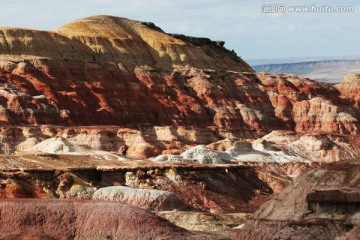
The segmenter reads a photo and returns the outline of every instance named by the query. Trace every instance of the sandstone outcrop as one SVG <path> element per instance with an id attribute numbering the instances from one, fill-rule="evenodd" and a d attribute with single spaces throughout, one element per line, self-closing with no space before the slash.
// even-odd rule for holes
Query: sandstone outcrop
<path id="1" fill-rule="evenodd" d="M 216 231 L 235 228 L 243 226 L 246 220 L 251 214 L 238 213 L 226 214 L 216 214 L 204 212 L 185 212 L 179 211 L 173 212 L 166 211 L 164 212 L 157 212 L 156 214 L 168 220 L 176 225 L 191 231 Z"/>
<path id="2" fill-rule="evenodd" d="M 358 110 L 360 107 L 360 74 L 357 74 L 353 73 L 355 74 L 350 74 L 343 79 L 340 83 L 336 85 L 336 88 L 341 92 L 341 96 L 346 100 L 346 99 L 350 99 L 351 104 L 353 104 Z"/>
<path id="3" fill-rule="evenodd" d="M 173 126 L 174 141 L 184 142 L 178 134 L 174 134 L 178 127 L 191 132 L 189 128 L 210 129 L 215 138 L 213 142 L 226 138 L 256 138 L 274 130 L 294 130 L 298 132 L 310 132 L 317 131 L 325 133 L 337 132 L 347 134 L 359 134 L 358 116 L 346 100 L 346 94 L 341 94 L 341 88 L 322 83 L 317 83 L 308 79 L 288 74 L 254 73 L 252 69 L 232 52 L 225 49 L 222 42 L 213 42 L 208 39 L 166 34 L 154 24 L 107 16 L 97 16 L 78 20 L 52 31 L 40 31 L 24 29 L 2 28 L 0 51 L 0 88 L 1 102 L 0 120 L 5 125 L 40 125 L 89 126 L 112 125 L 135 128 L 143 133 L 153 131 L 152 127 Z M 136 146 L 147 156 L 160 154 L 163 149 L 144 142 Z"/>
<path id="4" fill-rule="evenodd" d="M 358 158 L 354 160 L 332 163 L 321 168 L 309 171 L 296 180 L 293 184 L 261 207 L 253 217 L 253 219 L 246 223 L 244 228 L 239 234 L 239 239 L 342 239 L 347 235 L 359 237 L 357 229 L 359 228 L 358 216 L 360 211 L 359 205 L 360 199 L 359 184 L 360 180 L 359 169 L 360 166 Z"/>
<path id="5" fill-rule="evenodd" d="M 230 148 L 226 150 L 226 153 L 230 156 L 235 160 L 241 162 L 248 162 L 246 161 L 252 162 L 250 161 L 259 162 L 264 162 L 277 161 L 280 159 L 271 159 L 269 155 L 267 153 L 254 149 L 251 143 L 249 142 L 243 142 L 239 141 L 234 143 L 234 145 Z M 281 158 L 280 161 L 282 161 Z"/>
<path id="6" fill-rule="evenodd" d="M 43 141 L 30 148 L 24 150 L 27 151 L 32 151 L 37 152 L 35 151 L 44 152 L 58 154 L 62 154 L 81 153 L 85 153 L 86 149 L 80 147 L 68 140 L 60 137 L 56 137 L 54 138 L 50 138 Z"/>
<path id="7" fill-rule="evenodd" d="M 164 125 L 162 126 L 179 125 L 197 127 L 212 127 L 217 129 L 217 135 L 224 136 L 230 133 L 236 137 L 254 138 L 265 131 L 280 129 L 295 130 L 299 132 L 318 131 L 329 133 L 335 131 L 348 134 L 356 134 L 358 130 L 357 116 L 351 109 L 339 103 L 340 99 L 330 86 L 322 86 L 311 81 L 288 76 L 283 76 L 281 81 L 275 81 L 277 76 L 258 74 L 247 74 L 228 72 L 223 73 L 214 71 L 205 74 L 204 70 L 188 69 L 178 69 L 170 75 L 162 72 L 145 71 L 139 75 L 130 76 L 119 83 L 113 83 L 113 79 L 123 79 L 118 76 L 105 80 L 91 92 L 81 83 L 71 94 L 66 90 L 60 90 L 55 86 L 46 86 L 47 92 L 31 90 L 35 87 L 31 83 L 23 84 L 19 91 L 28 94 L 30 98 L 42 95 L 47 98 L 32 101 L 32 105 L 27 107 L 28 102 L 18 92 L 15 98 L 4 94 L 4 108 L 2 120 L 4 124 L 108 125 L 112 124 L 137 128 L 144 131 L 150 126 Z M 294 83 L 302 83 L 304 89 L 295 87 Z M 19 81 L 14 82 L 9 75 L 7 81 L 19 85 Z M 287 89 L 280 84 L 288 84 L 294 88 Z M 119 84 L 139 87 L 117 87 Z M 86 79 L 89 84 L 98 81 Z M 271 83 L 267 79 L 272 77 L 276 78 Z M 43 85 L 51 83 L 42 79 Z M 37 74 L 42 76 L 46 73 L 40 72 Z M 56 75 L 51 79 L 58 79 Z M 321 93 L 325 97 L 318 97 Z M 80 78 L 80 75 L 72 78 Z M 56 102 L 53 96 L 57 96 Z"/>
<path id="8" fill-rule="evenodd" d="M 175 193 L 177 197 L 186 204 L 195 208 L 214 213 L 226 213 L 243 212 L 248 213 L 252 212 L 261 204 L 267 200 L 274 191 L 279 191 L 285 188 L 291 181 L 286 172 L 282 170 L 287 166 L 262 166 L 254 164 L 255 165 L 233 166 L 228 165 L 214 168 L 210 166 L 201 171 L 192 168 L 182 169 L 183 164 L 177 168 L 164 171 L 151 171 L 146 172 L 140 171 L 132 172 L 125 174 L 125 185 L 135 188 L 147 188 L 159 189 Z"/>
<path id="9" fill-rule="evenodd" d="M 303 162 L 330 162 L 353 158 L 360 155 L 360 146 L 359 148 L 360 139 L 359 135 L 319 134 L 314 133 L 302 134 L 291 131 L 274 131 L 261 138 L 251 141 L 221 141 L 207 145 L 200 145 L 188 149 L 179 155 L 166 154 L 158 156 L 152 159 L 155 162 L 199 163 L 204 164 L 230 164 L 248 162 Z M 223 151 L 211 150 L 210 147 L 215 147 L 219 146 L 223 148 L 228 145 Z M 222 142 L 226 142 L 226 145 L 217 145 Z M 234 145 L 230 146 L 230 142 Z"/>
<path id="10" fill-rule="evenodd" d="M 310 130 L 317 132 L 337 133 L 344 134 L 358 134 L 358 121 L 356 117 L 356 113 L 350 108 L 342 108 L 333 104 L 331 101 L 324 99 L 320 97 L 316 97 L 309 100 L 299 102 L 294 105 L 294 114 L 295 112 L 294 120 L 296 124 L 295 130 L 298 132 L 310 132 Z"/>
<path id="11" fill-rule="evenodd" d="M 170 150 L 181 152 L 192 144 L 208 144 L 219 139 L 211 129 L 207 128 L 202 129 L 191 127 L 156 127 L 142 128 L 142 130 L 137 130 L 112 126 L 94 126 L 74 127 L 52 126 L 33 126 L 29 127 L 19 126 L 4 126 L 0 128 L 0 152 L 7 154 L 26 151 L 30 152 L 37 151 L 52 153 L 84 154 L 102 155 L 106 153 L 98 151 L 117 152 L 122 145 L 126 144 L 130 145 L 129 156 L 134 158 L 143 159 L 158 155 L 163 151 Z M 112 154 L 108 153 L 109 157 Z"/>
<path id="12" fill-rule="evenodd" d="M 210 150 L 207 146 L 203 145 L 199 145 L 197 146 L 189 149 L 182 153 L 183 154 L 179 155 L 185 159 L 193 159 L 198 161 L 199 163 L 204 164 L 220 164 L 231 163 L 230 159 L 231 160 L 232 160 L 231 156 L 226 153 L 219 151 L 214 151 Z"/>
<path id="13" fill-rule="evenodd" d="M 261 151 L 270 155 L 272 159 L 278 158 L 289 161 L 316 161 L 329 162 L 338 161 L 344 159 L 350 159 L 359 156 L 360 152 L 359 144 L 360 139 L 358 135 L 322 134 L 316 133 L 296 134 L 298 133 L 291 131 L 274 131 L 260 139 L 254 141 L 253 146 L 255 149 Z"/>
<path id="14" fill-rule="evenodd" d="M 128 154 L 131 158 L 144 159 L 162 154 L 180 154 L 198 144 L 209 144 L 209 148 L 219 148 L 220 152 L 226 150 L 229 155 L 235 159 L 245 161 L 298 161 L 302 160 L 321 161 L 335 161 L 355 157 L 360 154 L 359 144 L 360 140 L 359 135 L 350 135 L 307 133 L 297 133 L 293 131 L 274 131 L 260 139 L 241 141 L 235 138 L 218 141 L 220 137 L 209 128 L 202 129 L 189 127 L 154 127 L 143 129 L 143 131 L 112 126 L 70 127 L 49 126 L 27 127 L 19 126 L 10 127 L 0 127 L 0 152 L 7 154 L 41 152 L 80 155 L 93 155 L 105 159 L 121 159 L 121 157 L 115 154 L 123 144 L 127 143 L 130 147 Z M 176 161 L 183 161 L 183 156 L 178 155 L 170 157 Z M 229 149 L 238 141 L 235 149 Z M 228 158 L 219 158 L 224 160 Z M 168 161 L 171 159 L 162 159 Z"/>
<path id="15" fill-rule="evenodd" d="M 275 192 L 280 192 L 291 183 L 291 176 L 302 173 L 319 165 L 318 164 L 298 163 L 245 163 L 241 165 L 228 164 L 224 165 L 201 165 L 192 163 L 168 164 L 160 164 L 149 161 L 126 160 L 122 161 L 108 159 L 106 160 L 91 156 L 42 154 L 36 155 L 0 156 L 1 171 L 0 176 L 0 198 L 62 198 L 91 199 L 94 193 L 98 188 L 99 193 L 106 191 L 106 187 L 125 186 L 138 189 L 136 191 L 132 189 L 127 191 L 134 195 L 120 195 L 124 201 L 147 208 L 175 207 L 180 208 L 180 204 L 175 204 L 179 198 L 185 205 L 193 208 L 215 213 L 253 212 Z M 158 192 L 152 196 L 153 190 L 159 190 L 166 191 L 169 198 L 156 197 Z M 110 195 L 104 194 L 104 198 L 110 199 Z"/>
<path id="16" fill-rule="evenodd" d="M 175 194 L 170 192 L 158 190 L 144 189 L 136 189 L 128 187 L 122 186 L 115 186 L 109 187 L 101 188 L 95 192 L 92 198 L 94 200 L 104 200 L 115 201 L 128 204 L 139 207 L 149 210 L 154 211 L 169 211 L 177 209 L 178 210 L 184 210 L 188 208 L 181 200 L 177 198 Z"/>

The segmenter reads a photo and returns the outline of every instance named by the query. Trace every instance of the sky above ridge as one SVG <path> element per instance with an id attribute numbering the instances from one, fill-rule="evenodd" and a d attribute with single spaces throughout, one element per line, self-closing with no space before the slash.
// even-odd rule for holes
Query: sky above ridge
<path id="1" fill-rule="evenodd" d="M 248 61 L 256 59 L 290 58 L 299 57 L 324 57 L 360 55 L 360 45 L 358 41 L 360 37 L 360 2 L 356 0 L 328 0 L 324 1 L 306 0 L 297 1 L 292 0 L 163 0 L 48 0 L 0 0 L 0 26 L 30 28 L 45 30 L 54 29 L 79 18 L 97 15 L 112 15 L 137 20 L 153 22 L 167 33 L 179 33 L 192 36 L 207 37 L 213 40 L 224 40 L 226 49 L 235 50 L 239 56 Z M 331 12 L 333 11 L 346 11 L 344 12 Z M 344 8 L 350 6 L 350 10 Z"/>

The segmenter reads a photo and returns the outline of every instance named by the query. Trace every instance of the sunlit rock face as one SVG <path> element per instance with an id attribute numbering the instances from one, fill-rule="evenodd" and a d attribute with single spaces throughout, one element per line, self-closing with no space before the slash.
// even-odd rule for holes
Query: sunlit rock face
<path id="1" fill-rule="evenodd" d="M 359 109 L 360 105 L 360 74 L 350 74 L 344 78 L 340 83 L 336 85 L 336 88 L 341 92 L 341 96 L 346 100 L 350 99 L 350 103 L 354 105 L 356 109 Z"/>
<path id="2" fill-rule="evenodd" d="M 182 125 L 213 125 L 224 128 L 251 130 L 259 130 L 283 127 L 292 128 L 304 121 L 309 122 L 305 127 L 299 126 L 299 130 L 313 130 L 311 123 L 317 120 L 300 120 L 309 107 L 315 108 L 319 99 L 311 101 L 315 97 L 323 96 L 325 105 L 333 106 L 331 113 L 335 116 L 326 118 L 332 124 L 338 125 L 347 120 L 348 124 L 343 131 L 353 132 L 357 123 L 349 109 L 337 109 L 339 92 L 329 85 L 318 84 L 309 80 L 292 75 L 255 74 L 249 66 L 232 52 L 224 48 L 222 44 L 205 39 L 167 34 L 153 24 L 107 16 L 96 16 L 78 20 L 52 31 L 43 31 L 9 28 L 0 29 L 2 34 L 0 49 L 2 112 L 2 122 L 12 124 L 38 124 L 91 125 L 102 124 L 131 125 L 142 124 L 165 125 L 177 124 Z M 332 130 L 336 127 L 325 128 L 324 131 Z M 296 106 L 300 101 L 310 101 L 301 104 Z"/>
<path id="3" fill-rule="evenodd" d="M 233 140 L 261 138 L 273 130 L 289 130 L 302 134 L 311 133 L 357 135 L 359 131 L 359 114 L 356 103 L 356 88 L 353 77 L 336 86 L 317 82 L 291 74 L 255 73 L 250 66 L 234 53 L 223 47 L 223 42 L 166 33 L 154 24 L 109 16 L 96 16 L 78 20 L 51 31 L 10 28 L 0 28 L 0 123 L 4 126 L 0 134 L 3 140 L 0 146 L 1 152 L 6 153 L 30 148 L 44 140 L 55 137 L 70 139 L 75 144 L 87 144 L 93 149 L 115 151 L 124 143 L 130 144 L 129 154 L 137 158 L 145 158 L 163 154 L 179 154 L 196 144 L 208 144 L 225 139 Z M 38 130 L 13 129 L 9 126 L 52 125 L 57 127 Z M 352 93 L 347 94 L 346 89 Z"/>

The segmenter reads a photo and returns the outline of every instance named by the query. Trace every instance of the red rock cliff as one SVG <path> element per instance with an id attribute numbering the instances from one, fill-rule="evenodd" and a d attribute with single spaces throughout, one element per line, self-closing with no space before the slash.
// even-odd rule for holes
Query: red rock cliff
<path id="1" fill-rule="evenodd" d="M 18 125 L 48 124 L 63 125 L 116 125 L 126 127 L 138 127 L 146 125 L 164 126 L 175 125 L 216 128 L 220 131 L 231 131 L 242 137 L 253 137 L 275 129 L 289 129 L 301 132 L 316 131 L 330 133 L 358 134 L 359 125 L 358 116 L 352 107 L 348 106 L 336 88 L 293 75 L 254 73 L 251 67 L 233 53 L 222 46 L 224 42 L 213 42 L 207 39 L 167 34 L 153 24 L 106 16 L 98 16 L 78 20 L 53 31 L 41 31 L 22 29 L 4 28 L 0 29 L 0 120 L 2 124 Z"/>

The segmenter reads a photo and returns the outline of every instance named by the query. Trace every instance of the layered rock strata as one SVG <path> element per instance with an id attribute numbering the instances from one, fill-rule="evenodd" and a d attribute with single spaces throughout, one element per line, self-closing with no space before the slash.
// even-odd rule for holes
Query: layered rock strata
<path id="1" fill-rule="evenodd" d="M 332 163 L 321 168 L 309 171 L 299 178 L 288 188 L 281 193 L 275 196 L 266 204 L 262 206 L 239 234 L 238 239 L 348 239 L 356 239 L 360 237 L 358 234 L 359 224 L 360 200 L 359 183 L 359 159 L 354 160 Z"/>
<path id="2" fill-rule="evenodd" d="M 171 126 L 212 127 L 223 135 L 229 132 L 239 137 L 253 138 L 273 130 L 284 129 L 300 132 L 316 132 L 348 134 L 357 134 L 359 130 L 358 113 L 344 100 L 345 94 L 341 95 L 342 88 L 312 81 L 295 75 L 256 73 L 243 61 L 231 52 L 223 48 L 223 43 L 205 39 L 166 34 L 153 24 L 106 16 L 97 16 L 78 20 L 52 31 L 42 31 L 23 29 L 1 28 L 0 61 L 0 102 L 1 106 L 0 119 L 3 125 L 37 125 L 41 124 L 72 125 L 115 125 L 134 128 L 140 130 L 148 126 Z"/>
<path id="3" fill-rule="evenodd" d="M 315 167 L 307 164 L 294 163 L 280 164 L 273 163 L 265 164 L 249 164 L 241 166 L 236 165 L 216 166 L 207 166 L 196 164 L 179 165 L 149 164 L 145 162 L 121 162 L 113 160 L 100 160 L 86 156 L 47 156 L 43 154 L 36 156 L 24 156 L 13 158 L 0 159 L 2 165 L 8 161 L 12 162 L 8 169 L 0 173 L 0 198 L 49 198 L 72 199 L 89 199 L 93 198 L 101 200 L 119 201 L 152 210 L 165 210 L 180 209 L 185 210 L 196 209 L 216 213 L 226 213 L 241 212 L 252 213 L 275 192 L 280 192 L 290 184 L 292 171 L 305 171 Z M 28 165 L 43 165 L 37 169 Z M 76 165 L 70 165 L 71 160 L 78 163 Z M 63 168 L 69 164 L 71 168 Z M 107 161 L 107 167 L 103 162 Z"/>
<path id="4" fill-rule="evenodd" d="M 115 201 L 132 205 L 147 209 L 153 211 L 160 211 L 183 210 L 190 209 L 183 203 L 177 198 L 175 194 L 170 192 L 158 190 L 140 189 L 136 189 L 128 187 L 122 186 L 114 186 L 112 187 L 108 187 L 102 188 L 96 191 L 92 197 L 93 200 L 104 200 Z"/>
<path id="5" fill-rule="evenodd" d="M 0 200 L 1 218 L 0 239 L 110 239 L 178 239 L 191 238 L 195 235 L 164 220 L 153 214 L 142 209 L 119 203 L 113 202 L 103 202 L 64 200 L 53 200 L 24 199 L 20 200 Z"/>

